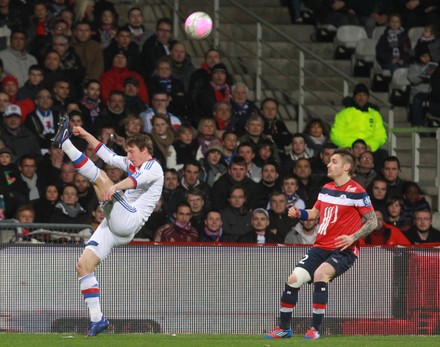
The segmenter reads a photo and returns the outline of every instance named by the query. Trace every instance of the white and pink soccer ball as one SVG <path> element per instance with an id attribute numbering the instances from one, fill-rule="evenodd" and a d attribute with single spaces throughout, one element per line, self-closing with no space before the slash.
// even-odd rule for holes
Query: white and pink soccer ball
<path id="1" fill-rule="evenodd" d="M 208 37 L 211 32 L 213 24 L 211 17 L 207 13 L 203 12 L 195 12 L 188 16 L 185 22 L 184 26 L 186 34 L 192 39 L 200 40 Z"/>

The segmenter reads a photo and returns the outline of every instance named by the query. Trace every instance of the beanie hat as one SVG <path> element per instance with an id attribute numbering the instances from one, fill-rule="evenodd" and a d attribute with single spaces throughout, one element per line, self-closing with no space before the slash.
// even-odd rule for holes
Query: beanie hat
<path id="1" fill-rule="evenodd" d="M 4 77 L 1 81 L 1 84 L 3 88 L 5 84 L 9 82 L 14 82 L 18 87 L 18 81 L 16 77 L 12 75 L 8 75 Z"/>
<path id="2" fill-rule="evenodd" d="M 369 90 L 365 84 L 361 83 L 359 83 L 354 87 L 353 94 L 353 98 L 356 94 L 360 93 L 364 93 L 368 95 L 369 95 Z"/>

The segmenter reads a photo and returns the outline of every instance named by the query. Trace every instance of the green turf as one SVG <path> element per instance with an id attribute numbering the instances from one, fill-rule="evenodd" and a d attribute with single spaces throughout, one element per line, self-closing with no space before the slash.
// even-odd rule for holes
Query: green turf
<path id="1" fill-rule="evenodd" d="M 22 334 L 0 333 L 0 347 L 7 347 L 37 347 L 68 346 L 79 347 L 83 346 L 96 347 L 107 347 L 111 346 L 122 347 L 128 346 L 177 347 L 278 347 L 310 344 L 316 346 L 347 347 L 351 346 L 358 347 L 368 346 L 381 347 L 407 347 L 419 346 L 428 347 L 440 346 L 440 336 L 423 337 L 419 336 L 328 336 L 316 341 L 303 341 L 301 336 L 295 336 L 289 339 L 274 340 L 266 339 L 257 335 L 180 335 L 174 336 L 162 334 L 102 334 L 96 337 L 90 338 L 79 335 L 57 334 Z"/>

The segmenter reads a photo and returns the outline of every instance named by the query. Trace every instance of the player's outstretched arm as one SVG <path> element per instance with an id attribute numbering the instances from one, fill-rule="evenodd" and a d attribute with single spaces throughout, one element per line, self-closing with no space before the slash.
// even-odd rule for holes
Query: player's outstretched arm
<path id="1" fill-rule="evenodd" d="M 313 220 L 319 217 L 319 212 L 320 211 L 315 208 L 305 210 L 299 209 L 294 206 L 292 206 L 288 211 L 288 216 L 293 219 L 299 218 L 302 220 Z"/>
<path id="2" fill-rule="evenodd" d="M 337 247 L 341 247 L 341 251 L 349 247 L 355 242 L 360 239 L 365 237 L 371 233 L 377 226 L 377 218 L 375 212 L 369 212 L 363 215 L 364 223 L 360 229 L 355 233 L 351 235 L 343 235 L 339 236 L 335 239 L 335 243 Z"/>
<path id="3" fill-rule="evenodd" d="M 96 148 L 100 142 L 95 137 L 80 126 L 74 126 L 72 130 L 72 132 L 74 135 L 84 139 L 94 148 Z"/>

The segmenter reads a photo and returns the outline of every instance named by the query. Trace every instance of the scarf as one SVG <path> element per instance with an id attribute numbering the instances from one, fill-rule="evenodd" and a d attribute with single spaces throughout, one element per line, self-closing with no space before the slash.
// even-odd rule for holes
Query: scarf
<path id="1" fill-rule="evenodd" d="M 165 79 L 159 78 L 159 81 L 160 89 L 165 92 L 169 95 L 171 94 L 172 88 L 172 83 L 171 79 Z"/>
<path id="2" fill-rule="evenodd" d="M 400 51 L 398 45 L 398 35 L 399 35 L 404 32 L 404 28 L 400 28 L 396 30 L 388 30 L 387 37 L 388 42 L 392 50 L 392 55 L 393 59 L 400 59 Z"/>
<path id="3" fill-rule="evenodd" d="M 158 134 L 153 131 L 151 134 L 154 142 L 158 148 L 165 157 L 166 158 L 170 156 L 169 146 L 173 145 L 174 139 L 174 133 L 169 129 L 166 134 L 165 136 L 158 135 Z"/>
<path id="4" fill-rule="evenodd" d="M 216 101 L 230 101 L 230 95 L 231 93 L 230 88 L 228 84 L 218 85 L 211 81 L 211 85 L 213 88 L 215 93 L 215 97 Z"/>
<path id="5" fill-rule="evenodd" d="M 55 208 L 60 208 L 63 213 L 64 214 L 72 218 L 73 218 L 77 217 L 80 213 L 84 213 L 85 211 L 81 206 L 81 205 L 77 203 L 74 207 L 66 205 L 62 200 L 55 205 Z"/>
<path id="6" fill-rule="evenodd" d="M 33 177 L 32 178 L 28 178 L 21 174 L 21 176 L 22 180 L 26 183 L 30 191 L 29 194 L 29 201 L 34 200 L 39 198 L 39 192 L 37 186 L 37 175 L 33 175 Z"/>
<path id="7" fill-rule="evenodd" d="M 206 64 L 208 63 L 204 63 L 201 65 L 201 69 L 203 69 L 207 74 L 207 75 L 211 76 L 211 68 Z"/>
<path id="8" fill-rule="evenodd" d="M 232 103 L 233 113 L 234 113 L 240 117 L 247 115 L 247 113 L 249 109 L 249 102 L 247 102 L 243 105 L 239 105 L 238 103 L 234 102 Z"/>
<path id="9" fill-rule="evenodd" d="M 199 135 L 197 138 L 198 143 L 201 148 L 201 149 L 203 156 L 205 156 L 207 149 L 207 148 L 211 142 L 215 139 L 215 137 L 211 135 Z"/>
<path id="10" fill-rule="evenodd" d="M 94 122 L 96 117 L 100 114 L 101 111 L 99 106 L 100 102 L 101 102 L 99 98 L 97 99 L 92 99 L 86 96 L 84 96 L 81 100 L 81 104 L 83 105 L 89 110 L 92 121 L 92 123 Z"/>
<path id="11" fill-rule="evenodd" d="M 221 227 L 219 230 L 215 231 L 211 231 L 209 228 L 205 227 L 204 229 L 205 235 L 209 237 L 209 238 L 215 242 L 219 242 L 220 239 L 223 233 L 223 229 Z"/>

